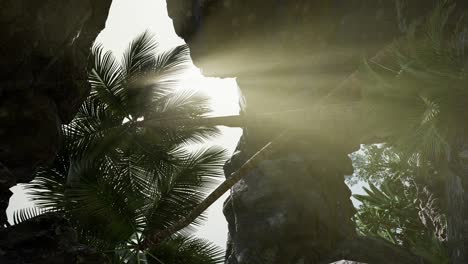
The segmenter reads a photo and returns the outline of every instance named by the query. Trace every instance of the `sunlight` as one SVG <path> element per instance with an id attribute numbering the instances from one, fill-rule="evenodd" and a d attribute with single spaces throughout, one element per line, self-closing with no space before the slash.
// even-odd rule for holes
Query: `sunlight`
<path id="1" fill-rule="evenodd" d="M 105 28 L 98 37 L 96 43 L 102 43 L 105 48 L 111 50 L 119 57 L 128 46 L 130 41 L 139 34 L 147 30 L 154 34 L 159 44 L 159 50 L 164 50 L 175 46 L 184 44 L 184 41 L 176 35 L 172 23 L 167 13 L 165 0 L 114 0 Z M 224 79 L 216 78 L 207 78 L 202 75 L 201 71 L 192 64 L 183 77 L 183 80 L 180 85 L 180 89 L 193 89 L 201 92 L 207 95 L 211 98 L 213 109 L 213 115 L 217 116 L 224 115 L 234 115 L 239 113 L 239 109 L 238 100 L 239 96 L 237 84 L 235 78 L 228 78 Z"/>
<path id="2" fill-rule="evenodd" d="M 219 78 L 207 78 L 203 76 L 198 68 L 194 67 L 189 69 L 184 77 L 180 85 L 181 89 L 193 89 L 202 93 L 210 97 L 211 103 L 213 110 L 213 116 L 235 115 L 239 113 L 239 92 L 235 78 L 227 78 L 223 79 Z"/>

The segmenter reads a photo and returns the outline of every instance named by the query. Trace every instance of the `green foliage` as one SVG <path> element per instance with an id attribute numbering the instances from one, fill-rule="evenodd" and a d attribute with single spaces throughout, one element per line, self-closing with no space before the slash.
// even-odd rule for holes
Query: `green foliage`
<path id="1" fill-rule="evenodd" d="M 148 263 L 153 264 L 160 264 L 162 260 L 166 261 L 162 263 L 181 264 L 191 263 L 194 264 L 212 264 L 224 262 L 224 258 L 220 249 L 211 245 L 205 240 L 199 239 L 192 237 L 177 236 L 165 243 L 163 243 L 153 250 L 148 253 Z"/>
<path id="2" fill-rule="evenodd" d="M 421 210 L 420 206 L 421 202 L 415 185 L 386 177 L 378 189 L 373 183 L 369 184 L 370 188 L 365 188 L 366 195 L 353 195 L 361 204 L 354 219 L 361 234 L 382 238 L 392 243 L 403 247 L 424 258 L 431 263 L 449 263 L 446 246 L 443 242 L 439 240 L 433 230 L 429 228 L 421 222 L 420 217 Z"/>
<path id="3" fill-rule="evenodd" d="M 355 173 L 348 181 L 352 183 L 362 181 L 369 184 L 369 188 L 364 188 L 366 194 L 353 196 L 361 203 L 354 218 L 360 234 L 382 238 L 392 243 L 403 247 L 424 258 L 430 263 L 449 263 L 446 245 L 441 233 L 445 233 L 446 223 L 444 215 L 440 213 L 439 203 L 434 196 L 427 196 L 423 189 L 423 185 L 432 184 L 440 177 L 431 170 L 423 170 L 429 174 L 424 177 L 418 177 L 420 173 L 419 168 L 404 158 L 404 154 L 400 154 L 393 148 L 381 144 L 375 145 L 362 146 L 360 150 L 352 155 L 353 164 L 355 168 Z"/>
<path id="4" fill-rule="evenodd" d="M 106 253 L 117 263 L 147 263 L 146 256 L 158 255 L 160 263 L 172 263 L 174 251 L 180 253 L 179 263 L 219 263 L 222 252 L 207 241 L 177 236 L 161 245 L 161 249 L 168 252 L 150 252 L 140 246 L 145 234 L 164 229 L 187 214 L 206 197 L 212 185 L 223 175 L 222 166 L 226 158 L 225 151 L 216 147 L 194 149 L 189 144 L 200 143 L 220 133 L 216 127 L 189 126 L 160 128 L 146 127 L 143 122 L 150 119 L 169 120 L 180 118 L 199 118 L 207 116 L 210 111 L 207 98 L 187 91 L 175 91 L 180 76 L 189 61 L 187 46 L 182 46 L 166 51 L 157 51 L 157 44 L 147 32 L 133 40 L 119 64 L 111 52 L 104 52 L 101 46 L 93 47 L 93 67 L 88 71 L 92 91 L 71 123 L 63 127 L 64 143 L 53 166 L 39 169 L 35 180 L 27 187 L 36 204 L 41 208 L 63 213 L 78 231 L 80 240 Z M 199 225 L 204 219 L 203 215 L 179 235 L 188 234 L 194 226 Z"/>
<path id="5" fill-rule="evenodd" d="M 432 263 L 449 263 L 446 246 L 441 240 L 440 230 L 445 228 L 446 222 L 437 199 L 448 171 L 452 165 L 458 163 L 459 153 L 464 147 L 468 113 L 465 109 L 468 104 L 468 58 L 465 50 L 468 44 L 465 40 L 466 36 L 466 24 L 464 20 L 453 16 L 455 8 L 451 1 L 441 0 L 439 4 L 423 23 L 413 25 L 407 36 L 395 42 L 373 60 L 366 61 L 362 72 L 367 84 L 362 91 L 364 102 L 368 105 L 370 120 L 374 121 L 371 126 L 381 128 L 388 136 L 386 145 L 366 147 L 352 157 L 357 167 L 356 174 L 348 181 L 365 180 L 370 182 L 370 188 L 365 190 L 367 194 L 355 196 L 362 204 L 358 210 L 356 221 L 362 233 L 383 238 L 391 242 L 405 247 L 422 256 Z M 430 195 L 424 192 L 426 188 L 430 189 Z"/>
<path id="6" fill-rule="evenodd" d="M 411 161 L 419 165 L 430 164 L 436 165 L 448 161 L 456 147 L 457 140 L 466 128 L 468 113 L 465 108 L 468 103 L 468 59 L 465 50 L 468 44 L 465 40 L 466 31 L 465 22 L 461 20 L 455 25 L 449 22 L 457 19 L 452 16 L 455 7 L 447 1 L 440 1 L 440 5 L 435 9 L 422 25 L 414 25 L 408 36 L 389 46 L 384 54 L 379 59 L 366 61 L 364 69 L 368 84 L 363 91 L 364 99 L 368 104 L 371 113 L 377 113 L 380 119 L 375 122 L 385 120 L 385 124 L 392 132 L 392 137 L 388 140 L 403 152 L 407 154 Z"/>
<path id="7" fill-rule="evenodd" d="M 369 184 L 370 188 L 364 188 L 367 195 L 354 195 L 355 198 L 362 203 L 356 215 L 356 219 L 360 231 L 365 234 L 379 236 L 395 244 L 402 245 L 408 245 L 411 240 L 415 237 L 424 236 L 425 226 L 419 220 L 418 211 L 419 213 L 417 194 L 410 186 L 405 186 L 401 181 L 397 180 L 385 179 L 380 186 L 380 189 L 371 183 Z"/>
<path id="8" fill-rule="evenodd" d="M 416 173 L 416 168 L 406 161 L 404 156 L 400 155 L 394 147 L 390 147 L 385 144 L 374 144 L 370 145 L 362 145 L 360 150 L 350 155 L 354 168 L 354 172 L 352 176 L 347 178 L 347 183 L 353 185 L 360 181 L 369 182 L 379 186 L 387 179 L 399 179 L 403 180 L 408 179 L 412 179 Z"/>

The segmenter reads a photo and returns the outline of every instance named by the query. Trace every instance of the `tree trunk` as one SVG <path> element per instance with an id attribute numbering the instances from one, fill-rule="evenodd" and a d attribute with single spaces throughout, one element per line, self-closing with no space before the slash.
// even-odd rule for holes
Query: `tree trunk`
<path id="1" fill-rule="evenodd" d="M 185 217 L 164 230 L 155 230 L 154 232 L 147 234 L 146 238 L 142 243 L 141 248 L 145 249 L 153 247 L 167 238 L 189 225 L 209 207 L 223 195 L 227 191 L 231 188 L 241 179 L 250 172 L 252 168 L 253 168 L 263 161 L 269 158 L 273 150 L 282 145 L 285 141 L 287 132 L 283 131 L 279 136 L 267 144 L 256 153 L 246 162 L 242 165 L 240 169 L 229 177 L 221 184 Z"/>

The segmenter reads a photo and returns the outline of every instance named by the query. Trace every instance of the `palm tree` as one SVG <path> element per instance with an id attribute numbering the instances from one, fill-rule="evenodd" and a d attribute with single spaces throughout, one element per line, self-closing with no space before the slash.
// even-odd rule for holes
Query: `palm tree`
<path id="1" fill-rule="evenodd" d="M 182 46 L 155 54 L 157 46 L 150 34 L 144 33 L 135 39 L 124 54 L 122 63 L 118 63 L 111 52 L 104 52 L 100 45 L 93 49 L 93 65 L 89 72 L 89 77 L 92 91 L 71 123 L 63 127 L 64 141 L 61 150 L 52 166 L 40 169 L 34 181 L 26 187 L 39 208 L 64 214 L 77 230 L 81 240 L 109 254 L 117 263 L 134 263 L 146 260 L 152 263 L 218 263 L 222 260 L 221 251 L 207 241 L 194 238 L 189 236 L 192 227 L 202 223 L 203 215 L 190 223 L 190 227 L 173 234 L 166 240 L 150 250 L 140 244 L 148 234 L 165 229 L 188 213 L 205 198 L 211 184 L 223 175 L 222 166 L 226 158 L 224 150 L 215 147 L 205 148 L 190 147 L 192 143 L 202 143 L 220 132 L 212 126 L 142 127 L 137 124 L 148 119 L 169 120 L 177 118 L 194 119 L 206 117 L 210 111 L 206 98 L 190 92 L 178 92 L 174 89 L 189 60 L 187 46 Z M 178 262 L 172 262 L 174 255 L 178 255 Z"/>

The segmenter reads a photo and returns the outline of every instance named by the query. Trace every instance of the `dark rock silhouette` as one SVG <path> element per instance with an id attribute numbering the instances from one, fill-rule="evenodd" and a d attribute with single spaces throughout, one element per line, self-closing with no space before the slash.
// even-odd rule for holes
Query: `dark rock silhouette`
<path id="1" fill-rule="evenodd" d="M 77 236 L 75 231 L 66 220 L 61 217 L 51 213 L 47 213 L 0 231 L 0 263 L 5 264 L 31 263 L 58 264 L 68 263 L 73 264 L 77 263 L 98 264 L 110 263 L 108 259 L 103 255 L 77 242 Z"/>
<path id="2" fill-rule="evenodd" d="M 86 71 L 90 49 L 96 37 L 104 27 L 111 0 L 89 1 L 53 1 L 6 0 L 1 2 L 0 33 L 2 37 L 2 43 L 0 47 L 0 124 L 0 199 L 1 212 L 0 221 L 3 225 L 6 220 L 4 213 L 10 194 L 9 188 L 18 183 L 24 183 L 32 180 L 35 168 L 48 162 L 54 158 L 60 142 L 60 125 L 70 121 L 89 92 Z"/>
<path id="3" fill-rule="evenodd" d="M 104 27 L 111 0 L 47 0 L 43 1 L 29 0 L 5 0 L 0 2 L 0 33 L 2 37 L 0 48 L 0 222 L 0 229 L 7 223 L 5 211 L 11 194 L 9 188 L 17 184 L 31 181 L 38 166 L 45 165 L 53 159 L 60 144 L 60 125 L 70 121 L 89 92 L 86 73 L 90 49 L 96 37 Z M 72 250 L 63 244 L 61 249 L 57 249 L 57 244 L 50 243 L 42 244 L 41 240 L 35 240 L 33 234 L 20 234 L 23 227 L 38 233 L 44 225 L 36 225 L 36 222 L 27 222 L 18 227 L 5 229 L 0 236 L 0 263 L 79 263 L 71 261 L 59 261 L 64 255 L 64 250 Z M 51 229 L 47 234 L 47 238 L 58 242 L 73 242 L 69 236 L 62 236 Z M 18 247 L 26 247 L 21 252 L 19 248 L 4 248 L 13 243 Z M 63 223 L 53 220 L 53 224 L 59 228 Z M 51 260 L 40 259 L 41 255 L 51 256 Z"/>

